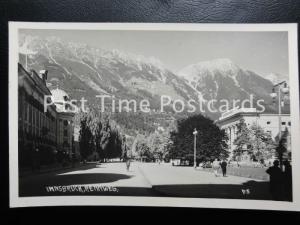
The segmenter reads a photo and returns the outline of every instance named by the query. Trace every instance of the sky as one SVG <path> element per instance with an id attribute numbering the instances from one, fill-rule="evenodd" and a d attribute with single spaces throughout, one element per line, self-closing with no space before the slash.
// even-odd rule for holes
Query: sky
<path id="1" fill-rule="evenodd" d="M 136 54 L 159 59 L 168 68 L 176 72 L 187 66 L 201 61 L 212 60 L 218 58 L 229 58 L 237 65 L 244 69 L 251 70 L 263 76 L 272 73 L 277 73 L 288 76 L 288 36 L 287 32 L 220 32 L 194 31 L 114 31 L 76 30 L 54 30 L 44 29 L 34 30 L 21 30 L 20 32 L 26 34 L 43 37 L 53 36 L 58 37 L 65 41 L 69 41 L 79 43 L 85 43 L 91 46 L 97 47 L 109 50 L 116 49 L 128 53 Z"/>

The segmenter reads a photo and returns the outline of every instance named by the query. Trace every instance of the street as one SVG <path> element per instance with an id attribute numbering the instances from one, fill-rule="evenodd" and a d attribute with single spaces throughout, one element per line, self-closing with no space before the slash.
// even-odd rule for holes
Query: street
<path id="1" fill-rule="evenodd" d="M 196 170 L 191 167 L 174 167 L 168 164 L 146 163 L 141 163 L 137 162 L 131 163 L 130 170 L 126 171 L 125 163 L 114 162 L 116 163 L 104 163 L 99 166 L 93 163 L 77 168 L 54 172 L 27 176 L 20 178 L 19 183 L 20 197 L 31 196 L 46 196 L 69 195 L 90 195 L 137 196 L 185 197 L 217 198 L 256 199 L 262 199 L 266 200 L 270 199 L 268 191 L 268 182 L 241 177 L 233 176 L 221 177 L 215 177 L 214 174 L 206 171 Z M 249 190 L 247 195 L 243 195 L 243 190 Z"/>

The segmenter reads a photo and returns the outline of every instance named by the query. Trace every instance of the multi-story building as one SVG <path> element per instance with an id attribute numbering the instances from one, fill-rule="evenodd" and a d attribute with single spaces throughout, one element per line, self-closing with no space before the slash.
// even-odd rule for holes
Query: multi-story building
<path id="1" fill-rule="evenodd" d="M 61 96 L 51 93 L 46 84 L 48 71 L 43 70 L 38 74 L 32 70 L 29 72 L 25 70 L 21 64 L 18 64 L 18 105 L 19 119 L 18 123 L 19 131 L 19 157 L 21 166 L 27 166 L 31 164 L 34 159 L 38 156 L 40 163 L 50 163 L 55 158 L 55 154 L 59 153 L 63 153 L 66 155 L 71 155 L 72 151 L 73 121 L 74 114 L 67 109 L 58 111 L 59 104 L 52 104 L 48 106 L 46 112 L 44 112 L 44 102 L 45 96 L 52 96 L 52 101 L 55 103 L 62 98 L 68 101 L 66 93 Z"/>
<path id="2" fill-rule="evenodd" d="M 66 92 L 62 90 L 57 88 L 52 90 L 51 89 L 52 101 L 56 107 L 57 113 L 57 122 L 56 120 L 57 128 L 56 132 L 57 140 L 56 138 L 58 148 L 69 154 L 72 154 L 74 149 L 73 146 L 74 123 L 73 121 L 74 113 L 71 111 L 70 106 L 71 105 L 67 103 L 71 100 L 69 96 Z"/>
<path id="3" fill-rule="evenodd" d="M 291 125 L 290 114 L 281 114 L 281 126 L 279 126 L 279 114 L 271 114 L 261 113 L 257 112 L 256 108 L 237 108 L 224 113 L 223 113 L 220 118 L 215 122 L 221 129 L 225 131 L 228 137 L 228 149 L 230 153 L 230 157 L 232 157 L 232 153 L 235 148 L 234 142 L 237 136 L 238 131 L 237 126 L 243 118 L 245 124 L 249 127 L 254 124 L 264 129 L 264 131 L 268 132 L 274 140 L 279 134 L 279 127 L 281 127 L 282 134 L 287 128 L 289 134 L 290 134 Z M 287 143 L 288 151 L 290 151 L 290 136 L 288 134 Z M 244 155 L 242 160 L 249 161 L 249 155 Z"/>

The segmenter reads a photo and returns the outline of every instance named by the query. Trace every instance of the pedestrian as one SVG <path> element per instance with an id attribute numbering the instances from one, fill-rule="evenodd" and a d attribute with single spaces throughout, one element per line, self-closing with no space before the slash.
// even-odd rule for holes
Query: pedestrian
<path id="1" fill-rule="evenodd" d="M 276 160 L 273 162 L 273 166 L 269 167 L 266 171 L 270 176 L 269 189 L 273 200 L 279 201 L 283 199 L 283 173 L 279 167 L 279 162 L 280 161 Z"/>
<path id="2" fill-rule="evenodd" d="M 215 160 L 213 162 L 213 167 L 214 173 L 217 178 L 218 175 L 218 171 L 220 167 L 220 163 L 218 159 L 216 157 Z"/>
<path id="3" fill-rule="evenodd" d="M 130 168 L 130 159 L 127 159 L 126 164 L 126 168 L 128 172 Z"/>
<path id="4" fill-rule="evenodd" d="M 284 171 L 283 176 L 284 182 L 284 192 L 286 200 L 291 201 L 292 201 L 292 168 L 289 161 L 287 160 L 283 162 L 284 166 Z"/>
<path id="5" fill-rule="evenodd" d="M 223 177 L 226 177 L 227 168 L 227 164 L 226 160 L 224 160 L 221 162 L 221 166 Z"/>

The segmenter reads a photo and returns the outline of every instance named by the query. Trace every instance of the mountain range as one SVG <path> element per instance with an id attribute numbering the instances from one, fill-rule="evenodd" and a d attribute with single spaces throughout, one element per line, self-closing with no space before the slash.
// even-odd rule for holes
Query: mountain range
<path id="1" fill-rule="evenodd" d="M 273 85 L 272 81 L 261 76 L 252 71 L 242 69 L 229 59 L 217 59 L 190 65 L 175 73 L 165 67 L 163 63 L 154 58 L 148 58 L 127 53 L 116 50 L 107 50 L 93 47 L 86 44 L 66 42 L 56 37 L 50 37 L 44 38 L 27 35 L 20 35 L 19 42 L 19 62 L 25 66 L 27 57 L 27 67 L 38 71 L 44 69 L 49 71 L 47 84 L 50 90 L 58 87 L 66 91 L 72 98 L 79 99 L 83 96 L 89 101 L 91 106 L 98 107 L 99 103 L 94 96 L 103 94 L 114 96 L 118 99 L 134 99 L 138 101 L 144 99 L 148 99 L 151 107 L 156 117 L 162 118 L 162 121 L 179 116 L 170 106 L 165 114 L 158 112 L 160 108 L 160 96 L 167 95 L 171 97 L 172 101 L 179 99 L 186 102 L 190 99 L 198 100 L 199 96 L 204 101 L 214 99 L 218 100 L 225 99 L 229 100 L 230 102 L 234 99 L 248 99 L 251 93 L 255 99 L 264 99 L 266 108 L 266 112 L 276 112 L 276 106 L 272 104 L 272 100 L 270 94 Z M 221 113 L 213 113 L 206 111 L 205 114 L 213 119 L 217 119 Z M 152 115 L 145 115 L 144 118 L 148 118 Z M 277 75 L 274 73 L 272 79 Z"/>

